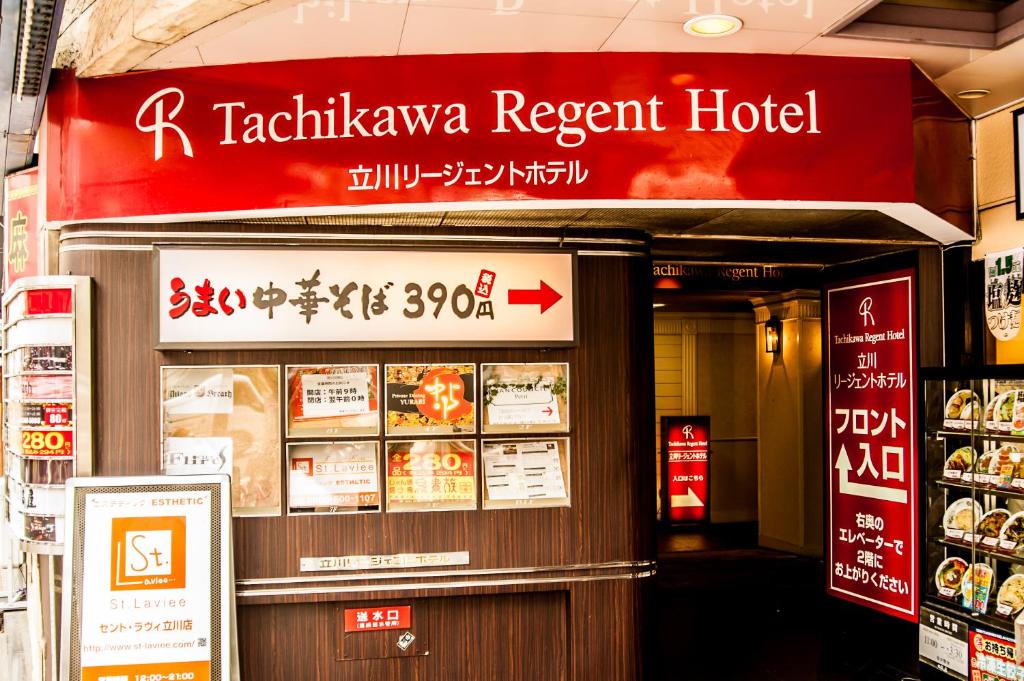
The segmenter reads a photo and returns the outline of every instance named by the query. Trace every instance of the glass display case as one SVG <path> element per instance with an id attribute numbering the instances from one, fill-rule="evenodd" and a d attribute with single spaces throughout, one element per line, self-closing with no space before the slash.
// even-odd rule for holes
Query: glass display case
<path id="1" fill-rule="evenodd" d="M 922 582 L 926 601 L 970 617 L 974 621 L 1012 635 L 1014 620 L 1024 607 L 1024 364 L 963 370 L 922 370 L 924 407 L 924 554 Z"/>

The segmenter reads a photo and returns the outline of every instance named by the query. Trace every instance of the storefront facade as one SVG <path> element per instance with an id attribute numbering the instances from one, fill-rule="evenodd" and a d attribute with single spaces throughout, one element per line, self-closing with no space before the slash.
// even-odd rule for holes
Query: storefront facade
<path id="1" fill-rule="evenodd" d="M 942 311 L 938 246 L 973 239 L 969 121 L 907 61 L 741 55 L 627 53 L 346 59 L 197 68 L 78 80 L 63 73 L 50 92 L 40 169 L 45 228 L 35 242 L 54 262 L 44 273 L 89 278 L 90 344 L 91 444 L 70 456 L 95 477 L 231 473 L 239 670 L 242 678 L 364 678 L 639 679 L 644 673 L 649 579 L 656 570 L 655 338 L 676 328 L 652 325 L 652 261 L 751 262 L 740 250 L 794 236 L 793 249 L 857 244 L 866 259 L 911 249 L 865 268 L 914 268 L 922 316 Z M 751 333 L 760 344 L 766 322 L 780 316 L 783 356 L 759 362 L 755 390 L 759 407 L 799 399 L 794 409 L 821 414 L 813 389 L 820 311 L 804 286 L 794 294 L 762 297 Z M 812 555 L 821 550 L 820 507 L 802 503 L 761 509 L 763 544 Z M 764 411 L 759 461 L 777 470 L 815 456 L 817 431 L 786 432 Z M 800 469 L 798 501 L 820 493 L 821 469 Z M 792 490 L 793 476 L 768 474 L 758 485 L 780 499 Z M 941 333 L 923 332 L 922 362 L 942 362 Z M 60 570 L 59 559 L 39 557 L 41 592 Z M 375 613 L 395 613 L 395 627 L 360 628 Z M 530 487 L 524 461 L 544 467 L 543 483 Z M 687 255 L 687 231 L 701 237 L 702 255 Z M 750 513 L 750 499 L 739 499 L 731 514 Z M 796 365 L 788 386 L 772 378 Z M 541 409 L 516 403 L 525 392 Z"/>

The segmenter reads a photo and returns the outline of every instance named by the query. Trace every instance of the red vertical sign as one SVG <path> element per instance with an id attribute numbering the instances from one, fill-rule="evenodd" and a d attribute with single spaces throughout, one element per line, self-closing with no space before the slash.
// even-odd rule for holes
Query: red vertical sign
<path id="1" fill-rule="evenodd" d="M 684 417 L 666 416 L 662 418 L 663 462 L 663 488 L 665 492 L 663 500 L 663 517 L 669 522 L 708 522 L 710 514 L 709 448 L 710 438 L 709 417 Z"/>
<path id="2" fill-rule="evenodd" d="M 39 205 L 39 178 L 38 167 L 22 172 L 7 176 L 5 183 L 6 206 L 4 213 L 4 233 L 5 289 L 21 277 L 42 274 L 39 252 L 39 230 L 40 226 Z"/>
<path id="3" fill-rule="evenodd" d="M 917 501 L 916 396 L 916 290 L 913 270 L 905 270 L 834 284 L 826 288 L 826 356 L 828 447 L 828 592 L 834 595 L 910 621 L 917 621 L 918 605 Z"/>

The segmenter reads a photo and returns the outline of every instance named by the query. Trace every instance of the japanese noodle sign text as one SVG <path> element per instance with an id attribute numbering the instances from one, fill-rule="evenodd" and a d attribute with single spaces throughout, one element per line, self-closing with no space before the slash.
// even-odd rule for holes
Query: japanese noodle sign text
<path id="1" fill-rule="evenodd" d="M 916 369 L 915 288 L 913 271 L 906 270 L 832 285 L 826 289 L 826 356 L 828 451 L 828 593 L 912 621 L 917 620 L 916 477 L 917 472 L 915 391 Z"/>
<path id="2" fill-rule="evenodd" d="M 197 348 L 239 345 L 270 347 L 368 345 L 489 345 L 512 344 L 563 345 L 574 343 L 574 255 L 569 252 L 449 251 L 304 249 L 223 249 L 159 248 L 157 254 L 158 348 Z"/>

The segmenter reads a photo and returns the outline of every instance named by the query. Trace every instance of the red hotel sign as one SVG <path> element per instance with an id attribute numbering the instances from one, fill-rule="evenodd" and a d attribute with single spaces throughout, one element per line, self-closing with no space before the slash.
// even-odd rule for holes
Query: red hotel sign
<path id="1" fill-rule="evenodd" d="M 662 422 L 663 455 L 665 462 L 665 477 L 663 484 L 667 490 L 663 513 L 668 522 L 708 522 L 710 513 L 710 464 L 709 460 L 710 444 L 710 419 L 706 417 L 686 417 L 664 416 Z"/>
<path id="2" fill-rule="evenodd" d="M 779 55 L 636 53 L 426 55 L 260 63 L 167 70 L 79 80 L 66 73 L 57 79 L 47 98 L 46 163 L 49 219 L 57 221 L 255 211 L 304 214 L 356 207 L 400 205 L 403 211 L 480 207 L 478 203 L 527 200 L 621 207 L 626 201 L 723 202 L 791 201 L 902 205 L 915 203 L 914 101 L 921 99 L 949 104 L 933 86 L 922 98 L 916 90 L 921 79 L 910 61 Z"/>
<path id="3" fill-rule="evenodd" d="M 918 600 L 916 407 L 916 290 L 913 270 L 904 270 L 830 285 L 826 291 L 828 464 L 828 593 L 912 621 L 917 621 Z"/>

